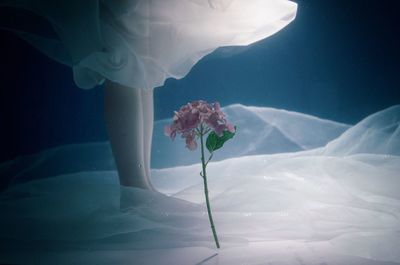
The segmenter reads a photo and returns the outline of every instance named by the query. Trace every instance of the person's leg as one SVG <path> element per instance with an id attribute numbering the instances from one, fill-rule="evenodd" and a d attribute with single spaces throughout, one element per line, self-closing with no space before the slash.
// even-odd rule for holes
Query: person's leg
<path id="1" fill-rule="evenodd" d="M 150 169 L 151 169 L 150 165 L 151 159 L 151 149 L 152 139 L 154 120 L 154 108 L 153 93 L 153 89 L 149 90 L 142 90 L 141 92 L 143 112 L 143 138 L 144 146 L 143 150 L 144 158 L 145 171 L 147 176 L 146 180 L 148 181 L 148 185 L 153 191 L 154 189 L 151 183 L 151 173 Z"/>
<path id="2" fill-rule="evenodd" d="M 144 152 L 144 131 L 143 110 L 141 90 L 123 86 L 106 80 L 105 89 L 105 96 L 104 107 L 106 127 L 117 168 L 121 185 L 141 188 L 146 189 L 151 189 L 146 172 L 146 166 Z"/>

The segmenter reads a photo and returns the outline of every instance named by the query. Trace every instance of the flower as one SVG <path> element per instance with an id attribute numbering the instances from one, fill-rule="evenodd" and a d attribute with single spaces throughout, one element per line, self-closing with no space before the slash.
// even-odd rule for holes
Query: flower
<path id="1" fill-rule="evenodd" d="M 204 187 L 207 209 L 212 231 L 217 248 L 220 248 L 219 242 L 212 216 L 208 193 L 206 168 L 212 157 L 214 151 L 220 149 L 226 141 L 230 139 L 234 136 L 236 129 L 233 125 L 227 122 L 225 115 L 222 111 L 218 102 L 210 104 L 205 101 L 200 100 L 194 101 L 183 106 L 177 111 L 174 112 L 173 121 L 171 125 L 166 125 L 164 129 L 164 134 L 174 140 L 177 134 L 181 134 L 181 137 L 185 139 L 186 145 L 187 148 L 192 151 L 197 148 L 196 136 L 200 138 L 202 171 L 200 174 L 204 181 Z M 209 150 L 210 156 L 206 163 L 204 152 L 205 147 Z M 206 142 L 204 144 L 204 137 L 208 134 Z"/>
<path id="2" fill-rule="evenodd" d="M 227 122 L 225 115 L 222 111 L 218 102 L 212 103 L 208 103 L 202 100 L 197 100 L 182 106 L 179 111 L 175 111 L 172 124 L 164 126 L 164 134 L 174 140 L 177 134 L 181 134 L 181 137 L 185 139 L 186 143 L 186 147 L 190 150 L 195 150 L 197 147 L 196 137 L 200 131 L 204 132 L 209 131 L 214 131 L 218 136 L 222 136 L 224 131 L 235 132 L 235 129 L 233 125 Z"/>

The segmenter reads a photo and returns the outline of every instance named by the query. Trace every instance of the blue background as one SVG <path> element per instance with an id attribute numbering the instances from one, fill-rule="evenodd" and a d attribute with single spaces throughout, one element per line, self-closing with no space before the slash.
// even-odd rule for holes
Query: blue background
<path id="1" fill-rule="evenodd" d="M 248 47 L 220 49 L 197 64 L 183 80 L 168 80 L 164 86 L 155 90 L 155 119 L 171 117 L 173 111 L 186 102 L 196 99 L 219 101 L 223 105 L 234 103 L 281 108 L 309 114 L 346 123 L 355 123 L 370 114 L 392 105 L 400 103 L 399 72 L 400 68 L 400 26 L 397 1 L 367 1 L 310 0 L 298 2 L 298 14 L 295 21 L 276 35 Z M 0 162 L 20 155 L 33 153 L 50 147 L 65 144 L 107 140 L 103 119 L 103 87 L 81 91 L 73 82 L 71 69 L 49 59 L 9 32 L 0 30 Z M 11 16 L 7 8 L 0 8 L 0 26 L 19 21 L 21 29 L 40 27 L 49 35 L 54 34 L 47 22 L 26 12 Z"/>

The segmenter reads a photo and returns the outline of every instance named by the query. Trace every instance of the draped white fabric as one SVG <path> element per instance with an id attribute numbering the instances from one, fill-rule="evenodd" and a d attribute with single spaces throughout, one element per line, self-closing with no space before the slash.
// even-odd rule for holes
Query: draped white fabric
<path id="1" fill-rule="evenodd" d="M 49 21 L 57 33 L 60 39 L 50 39 L 26 32 L 17 34 L 53 59 L 73 67 L 74 78 L 77 85 L 82 88 L 91 88 L 108 79 L 126 86 L 147 89 L 163 85 L 166 79 L 172 77 L 178 79 L 184 77 L 201 58 L 222 46 L 247 45 L 268 37 L 283 28 L 295 18 L 297 7 L 295 3 L 284 0 L 132 0 L 124 1 L 106 0 L 64 1 L 42 0 L 0 0 L 0 5 L 24 8 L 43 16 Z"/>
<path id="2" fill-rule="evenodd" d="M 400 133 L 400 104 L 375 114 L 355 125 L 322 148 L 293 153 L 266 155 L 259 150 L 258 155 L 237 157 L 211 163 L 207 167 L 211 205 L 222 248 L 216 257 L 208 263 L 200 261 L 214 255 L 214 244 L 204 203 L 203 183 L 199 174 L 201 164 L 164 168 L 152 171 L 152 180 L 159 193 L 132 188 L 120 188 L 116 171 L 111 165 L 111 152 L 97 144 L 61 147 L 30 157 L 24 157 L 0 166 L 0 176 L 10 176 L 13 171 L 17 179 L 33 180 L 13 186 L 0 194 L 0 264 L 34 264 L 35 258 L 42 264 L 124 264 L 185 264 L 211 264 L 232 265 L 255 264 L 284 264 L 391 265 L 400 264 Z M 299 137 L 305 139 L 328 121 L 299 118 L 300 114 L 288 113 L 288 115 L 263 116 L 278 125 L 283 134 L 288 136 L 296 124 L 302 127 L 297 133 Z M 257 143 L 257 139 L 250 143 L 237 137 L 231 143 L 241 146 Z M 126 211 L 121 212 L 119 208 L 121 194 Z M 178 153 L 171 150 L 170 156 L 179 159 Z M 242 111 L 241 119 L 248 119 L 248 114 Z M 278 135 L 270 135 L 272 139 L 279 140 Z"/>

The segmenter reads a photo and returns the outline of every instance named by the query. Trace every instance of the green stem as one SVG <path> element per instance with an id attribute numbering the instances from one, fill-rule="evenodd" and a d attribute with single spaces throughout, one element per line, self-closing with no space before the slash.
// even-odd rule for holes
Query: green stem
<path id="1" fill-rule="evenodd" d="M 204 188 L 206 200 L 207 209 L 210 223 L 212 231 L 217 248 L 220 248 L 219 242 L 212 216 L 209 200 L 208 190 L 206 172 L 206 165 L 205 161 L 204 154 L 203 127 L 201 126 L 200 140 L 201 142 L 201 151 L 202 171 L 202 175 L 204 182 Z"/>

